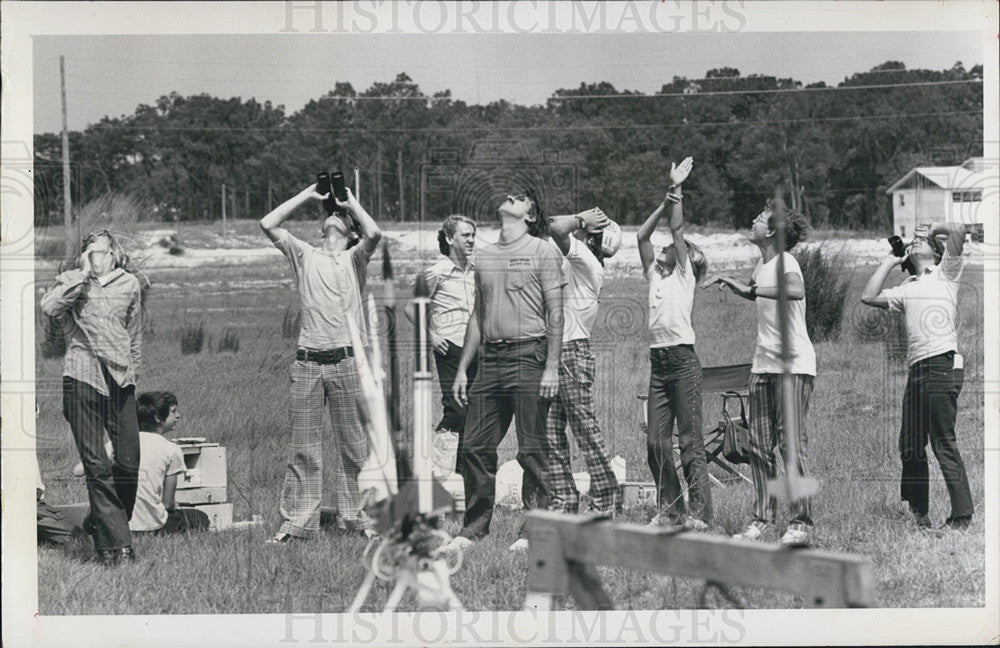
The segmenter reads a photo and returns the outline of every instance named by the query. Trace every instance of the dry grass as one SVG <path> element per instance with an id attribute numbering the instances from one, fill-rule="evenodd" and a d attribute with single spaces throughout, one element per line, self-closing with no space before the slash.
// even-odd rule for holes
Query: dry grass
<path id="1" fill-rule="evenodd" d="M 158 335 L 145 346 L 140 389 L 168 389 L 177 393 L 184 418 L 178 435 L 207 437 L 229 447 L 229 491 L 237 520 L 262 514 L 267 526 L 247 532 L 137 538 L 138 563 L 109 571 L 89 561 L 91 549 L 82 543 L 65 550 L 45 548 L 39 550 L 39 609 L 42 614 L 254 613 L 296 611 L 342 612 L 362 579 L 362 540 L 328 531 L 305 545 L 270 547 L 261 543 L 278 525 L 277 501 L 283 475 L 287 437 L 288 368 L 294 343 L 281 335 L 286 311 L 294 296 L 284 262 L 262 267 L 157 272 L 148 301 Z M 898 511 L 898 462 L 895 447 L 906 368 L 887 357 L 882 342 L 861 343 L 844 334 L 840 341 L 817 344 L 820 368 L 809 417 L 809 460 L 823 488 L 815 503 L 816 543 L 821 548 L 868 555 L 876 564 L 876 605 L 888 607 L 983 606 L 985 594 L 983 523 L 981 514 L 968 532 L 938 539 L 920 534 Z M 608 284 L 593 342 L 598 358 L 596 396 L 599 418 L 613 451 L 627 460 L 629 479 L 648 479 L 636 395 L 644 391 L 647 378 L 644 284 L 638 279 L 619 279 Z M 521 608 L 526 572 L 524 562 L 506 551 L 521 517 L 518 513 L 498 512 L 493 534 L 470 552 L 452 584 L 468 609 L 509 610 Z M 978 511 L 983 510 L 982 273 L 968 271 L 962 294 L 962 348 L 967 359 L 966 382 L 959 404 L 958 436 Z M 84 484 L 68 476 L 77 458 L 60 406 L 61 359 L 37 360 L 39 456 L 51 503 L 85 500 Z M 697 349 L 705 366 L 749 361 L 756 323 L 752 305 L 713 290 L 699 294 L 696 309 Z M 623 570 L 603 569 L 604 579 L 615 602 L 620 608 L 645 609 L 696 606 L 703 583 Z M 714 491 L 717 526 L 724 532 L 737 531 L 749 515 L 752 493 L 746 484 L 736 484 Z M 228 329 L 241 339 L 239 354 L 206 351 L 194 357 L 177 353 L 184 330 L 204 320 L 206 334 L 217 339 Z M 736 593 L 748 608 L 794 607 L 797 603 L 787 595 L 742 589 Z M 937 466 L 932 464 L 932 517 L 940 523 L 947 514 L 948 502 Z M 852 280 L 844 331 L 867 311 L 853 307 L 868 271 L 859 268 Z M 379 584 L 371 602 L 375 608 L 384 603 L 388 591 Z M 410 390 L 404 387 L 401 404 L 404 420 L 409 420 Z M 706 423 L 718 416 L 718 402 L 706 402 Z M 513 456 L 513 434 L 501 446 L 504 460 Z M 404 346 L 400 364 L 408 371 L 413 357 Z M 371 288 L 379 295 L 384 286 L 374 280 Z M 408 339 L 404 317 L 400 339 Z M 400 281 L 399 295 L 410 290 Z M 641 522 L 642 511 L 630 515 Z"/>

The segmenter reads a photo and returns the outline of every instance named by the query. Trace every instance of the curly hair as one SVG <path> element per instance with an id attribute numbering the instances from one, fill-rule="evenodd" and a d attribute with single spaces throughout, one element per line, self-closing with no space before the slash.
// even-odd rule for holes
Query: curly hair
<path id="1" fill-rule="evenodd" d="M 525 191 L 526 197 L 531 201 L 532 207 L 529 213 L 533 214 L 536 218 L 532 221 L 528 221 L 528 233 L 533 236 L 539 238 L 546 238 L 549 234 L 549 224 L 536 194 L 531 188 Z"/>
<path id="2" fill-rule="evenodd" d="M 464 223 L 470 225 L 474 231 L 478 228 L 476 224 L 471 218 L 461 214 L 452 214 L 444 220 L 437 236 L 439 250 L 442 255 L 447 256 L 450 254 L 450 246 L 447 241 L 447 238 L 454 238 L 459 224 Z"/>
<path id="3" fill-rule="evenodd" d="M 806 240 L 811 226 L 805 216 L 796 210 L 786 208 L 785 229 L 785 251 L 789 251 L 800 242 Z M 769 212 L 767 223 L 769 229 L 774 230 L 775 226 L 774 219 L 774 199 L 768 199 L 766 205 L 765 211 Z"/>

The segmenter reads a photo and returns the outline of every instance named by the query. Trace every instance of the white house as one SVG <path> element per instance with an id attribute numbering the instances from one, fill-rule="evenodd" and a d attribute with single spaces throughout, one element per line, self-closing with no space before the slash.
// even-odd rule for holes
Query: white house
<path id="1" fill-rule="evenodd" d="M 970 158 L 958 166 L 923 166 L 914 168 L 886 190 L 892 197 L 894 234 L 904 238 L 912 237 L 917 229 L 937 221 L 959 222 L 965 224 L 968 229 L 981 236 L 983 222 L 988 216 L 984 196 L 987 178 L 991 172 L 986 169 L 984 158 Z"/>

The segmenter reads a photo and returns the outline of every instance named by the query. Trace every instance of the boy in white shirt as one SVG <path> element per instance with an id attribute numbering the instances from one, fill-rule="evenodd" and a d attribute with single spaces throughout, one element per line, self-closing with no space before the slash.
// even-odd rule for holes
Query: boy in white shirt
<path id="1" fill-rule="evenodd" d="M 965 232 L 961 224 L 940 222 L 931 225 L 926 236 L 916 236 L 907 249 L 907 257 L 887 256 L 866 285 L 861 299 L 866 305 L 903 312 L 907 334 L 909 372 L 904 395 L 899 447 L 902 461 L 901 499 L 907 502 L 920 527 L 929 527 L 929 474 L 926 446 L 929 439 L 942 472 L 950 498 L 951 513 L 945 522 L 947 528 L 964 529 L 970 525 L 974 509 L 968 480 L 955 435 L 958 397 L 965 379 L 961 356 L 957 354 L 956 319 L 958 284 L 964 265 L 963 253 Z M 911 260 L 915 273 L 897 287 L 881 290 L 890 271 L 907 260 Z M 943 247 L 939 237 L 947 238 Z"/>
<path id="2" fill-rule="evenodd" d="M 638 247 L 644 274 L 649 279 L 650 379 L 647 406 L 647 460 L 657 487 L 658 513 L 650 524 L 682 525 L 691 530 L 706 531 L 712 518 L 712 500 L 702 432 L 702 372 L 699 359 L 694 350 L 695 335 L 691 323 L 695 289 L 708 264 L 699 249 L 684 239 L 681 184 L 689 173 L 693 162 L 690 157 L 670 169 L 671 186 L 664 200 L 637 231 Z M 669 226 L 674 241 L 655 258 L 651 237 L 668 203 L 672 204 Z M 674 462 L 672 433 L 675 419 L 683 471 L 688 487 L 689 513 L 685 511 L 685 504 Z"/>
<path id="3" fill-rule="evenodd" d="M 749 386 L 751 465 L 756 494 L 753 519 L 745 530 L 733 537 L 753 541 L 760 540 L 775 518 L 777 500 L 768 493 L 768 481 L 777 476 L 775 449 L 780 445 L 783 457 L 787 457 L 787 444 L 790 440 L 796 447 L 800 474 L 806 476 L 806 418 L 816 370 L 815 353 L 807 332 L 805 316 L 806 308 L 803 276 L 796 260 L 788 251 L 806 237 L 808 223 L 801 213 L 789 211 L 786 218 L 785 249 L 782 253 L 788 298 L 792 385 L 797 435 L 789 440 L 780 415 L 782 404 L 782 381 L 781 342 L 778 307 L 778 251 L 773 211 L 769 200 L 767 207 L 752 223 L 749 238 L 761 251 L 762 257 L 755 268 L 751 282 L 747 285 L 728 277 L 720 277 L 711 283 L 726 285 L 741 298 L 755 301 L 758 315 L 757 339 Z M 804 545 L 809 543 L 813 529 L 811 498 L 805 497 L 790 503 L 791 519 L 780 543 L 787 545 Z"/>
<path id="4" fill-rule="evenodd" d="M 569 446 L 566 429 L 568 423 L 587 466 L 591 479 L 589 492 L 594 510 L 602 514 L 613 514 L 617 480 L 611 467 L 608 449 L 596 417 L 593 390 L 596 360 L 590 346 L 590 337 L 596 317 L 604 276 L 603 259 L 615 255 L 621 243 L 621 228 L 596 208 L 580 214 L 551 218 L 549 230 L 552 242 L 564 256 L 563 269 L 567 283 L 564 292 L 564 323 L 559 372 L 559 392 L 553 399 L 547 415 L 546 428 L 549 456 L 550 509 L 573 513 L 578 511 L 579 495 L 571 472 Z"/>

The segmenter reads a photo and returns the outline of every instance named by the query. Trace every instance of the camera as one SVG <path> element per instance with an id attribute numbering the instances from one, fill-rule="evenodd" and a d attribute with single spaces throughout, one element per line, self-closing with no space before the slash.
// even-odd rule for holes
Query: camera
<path id="1" fill-rule="evenodd" d="M 561 161 L 557 151 L 542 151 L 541 156 L 531 156 L 525 143 L 517 140 L 479 140 L 466 155 L 460 149 L 435 149 L 430 152 L 429 161 L 421 165 L 424 215 L 461 213 L 481 222 L 487 222 L 493 218 L 497 207 L 509 193 L 522 191 L 534 194 L 542 203 L 541 208 L 548 214 L 573 213 L 577 198 L 577 168 L 571 163 Z"/>
<path id="2" fill-rule="evenodd" d="M 894 235 L 887 239 L 891 247 L 892 253 L 895 257 L 903 258 L 906 254 L 906 249 L 901 237 Z M 915 275 L 916 271 L 914 266 L 908 258 L 901 264 L 902 271 L 907 272 L 911 275 Z"/>

